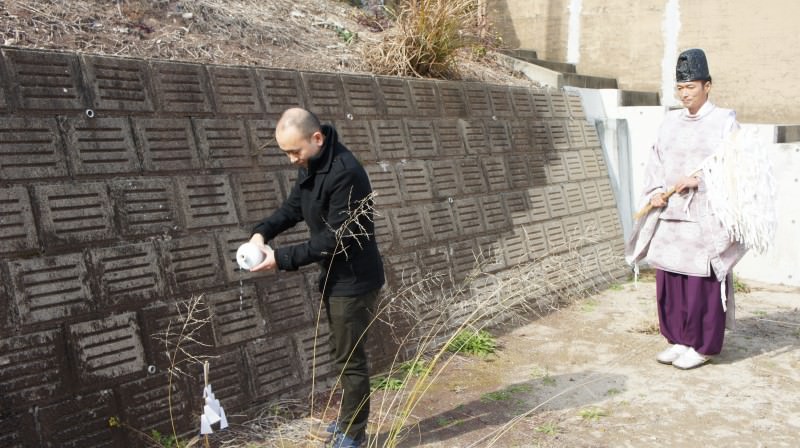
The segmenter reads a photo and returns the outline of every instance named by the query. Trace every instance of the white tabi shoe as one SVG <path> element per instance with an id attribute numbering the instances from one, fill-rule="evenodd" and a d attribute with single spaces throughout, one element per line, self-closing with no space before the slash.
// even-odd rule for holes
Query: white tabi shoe
<path id="1" fill-rule="evenodd" d="M 656 360 L 660 363 L 665 364 L 671 364 L 675 361 L 689 349 L 689 347 L 684 345 L 679 344 L 675 344 L 661 352 L 656 356 Z"/>
<path id="2" fill-rule="evenodd" d="M 700 366 L 704 364 L 709 361 L 710 357 L 700 354 L 693 349 L 694 348 L 690 348 L 677 359 L 673 361 L 672 365 L 677 368 L 684 370 L 692 369 Z"/>

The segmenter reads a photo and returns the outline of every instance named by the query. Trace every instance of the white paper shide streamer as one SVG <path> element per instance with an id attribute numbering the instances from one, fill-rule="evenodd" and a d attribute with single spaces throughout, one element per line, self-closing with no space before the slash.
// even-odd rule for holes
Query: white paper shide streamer
<path id="1" fill-rule="evenodd" d="M 206 384 L 203 390 L 203 396 L 205 403 L 202 414 L 200 418 L 200 431 L 201 435 L 207 435 L 213 433 L 212 425 L 219 424 L 219 430 L 227 428 L 228 424 L 224 410 L 219 401 L 213 394 L 211 386 L 207 381 L 208 375 L 208 363 L 206 362 L 204 366 L 204 371 L 206 380 Z"/>
<path id="2" fill-rule="evenodd" d="M 742 129 L 732 133 L 723 143 L 719 150 L 703 162 L 703 179 L 706 186 L 709 204 L 713 212 L 728 233 L 730 238 L 759 253 L 765 253 L 773 243 L 777 225 L 777 215 L 775 207 L 776 187 L 768 157 L 766 145 L 759 141 L 756 132 L 748 129 Z"/>

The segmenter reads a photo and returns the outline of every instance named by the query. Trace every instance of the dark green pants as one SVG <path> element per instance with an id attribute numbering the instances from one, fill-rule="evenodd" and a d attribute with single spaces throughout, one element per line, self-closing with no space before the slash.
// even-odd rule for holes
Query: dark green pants
<path id="1" fill-rule="evenodd" d="M 324 301 L 330 326 L 330 337 L 331 351 L 336 374 L 341 376 L 340 380 L 343 391 L 339 421 L 339 426 L 352 437 L 357 437 L 366 430 L 369 414 L 370 380 L 366 353 L 364 349 L 366 341 L 366 331 L 370 323 L 373 307 L 380 292 L 378 289 L 357 297 L 341 297 L 337 296 L 325 297 Z"/>

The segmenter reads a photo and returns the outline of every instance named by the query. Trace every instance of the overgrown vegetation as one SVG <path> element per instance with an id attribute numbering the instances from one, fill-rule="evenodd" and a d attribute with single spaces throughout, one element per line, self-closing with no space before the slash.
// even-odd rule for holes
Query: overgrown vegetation
<path id="1" fill-rule="evenodd" d="M 465 329 L 457 333 L 447 346 L 447 351 L 455 353 L 461 353 L 471 355 L 485 356 L 495 352 L 497 344 L 494 338 L 489 332 L 484 330 L 474 331 Z"/>

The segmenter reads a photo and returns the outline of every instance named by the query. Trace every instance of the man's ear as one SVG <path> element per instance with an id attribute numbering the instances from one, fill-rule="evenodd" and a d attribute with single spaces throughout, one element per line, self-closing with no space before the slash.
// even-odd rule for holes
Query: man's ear
<path id="1" fill-rule="evenodd" d="M 324 136 L 321 131 L 317 131 L 313 133 L 311 137 L 311 141 L 318 146 L 322 146 L 324 142 Z"/>

